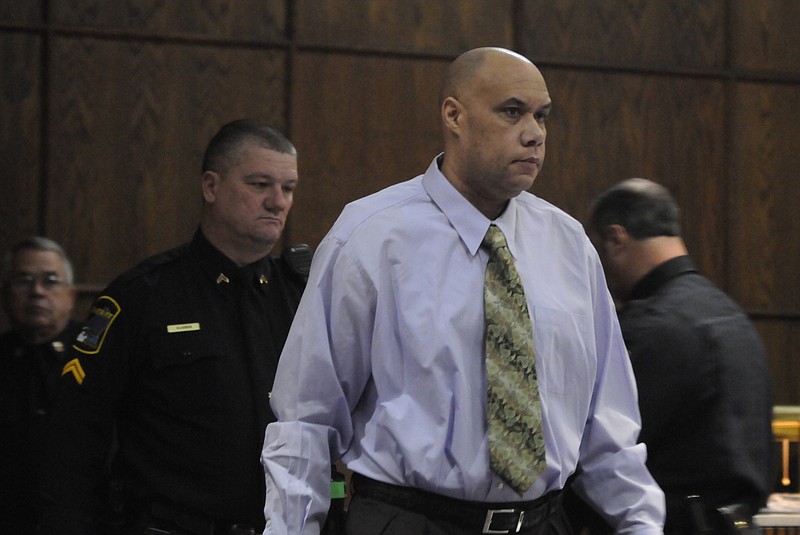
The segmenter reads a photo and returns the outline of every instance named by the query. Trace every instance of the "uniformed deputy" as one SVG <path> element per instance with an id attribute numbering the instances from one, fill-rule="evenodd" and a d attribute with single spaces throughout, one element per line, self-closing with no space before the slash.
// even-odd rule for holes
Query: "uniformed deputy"
<path id="1" fill-rule="evenodd" d="M 265 478 L 258 461 L 265 428 L 274 419 L 268 401 L 280 353 L 304 285 L 304 275 L 310 255 L 288 248 L 280 259 L 269 254 L 282 232 L 298 181 L 296 150 L 282 134 L 257 120 L 238 120 L 224 126 L 210 142 L 204 158 L 202 174 L 203 209 L 200 227 L 191 242 L 149 259 L 116 279 L 98 298 L 73 347 L 71 357 L 63 369 L 60 405 L 52 430 L 48 497 L 51 501 L 42 524 L 43 533 L 83 534 L 109 530 L 95 512 L 102 510 L 102 481 L 112 437 L 116 448 L 112 481 L 124 494 L 124 533 L 215 534 L 262 533 Z"/>
<path id="2" fill-rule="evenodd" d="M 0 441 L 0 534 L 34 535 L 41 506 L 39 492 L 42 468 L 42 458 L 46 442 L 45 432 L 56 385 L 67 354 L 66 350 L 80 325 L 70 320 L 76 297 L 71 263 L 60 245 L 45 237 L 33 236 L 16 243 L 5 256 L 0 279 L 0 294 L 11 328 L 0 336 L 0 423 L 3 432 Z"/>

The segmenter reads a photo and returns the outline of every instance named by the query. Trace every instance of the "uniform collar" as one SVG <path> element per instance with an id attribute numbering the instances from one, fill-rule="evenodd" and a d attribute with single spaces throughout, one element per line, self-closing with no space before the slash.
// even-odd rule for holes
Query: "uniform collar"
<path id="1" fill-rule="evenodd" d="M 270 255 L 266 256 L 253 263 L 240 267 L 211 244 L 199 228 L 195 234 L 190 245 L 192 251 L 206 275 L 213 283 L 221 288 L 235 286 L 267 286 L 272 273 L 271 268 Z"/>
<path id="2" fill-rule="evenodd" d="M 668 282 L 672 279 L 687 273 L 698 273 L 696 266 L 688 255 L 682 255 L 669 260 L 659 265 L 642 278 L 633 288 L 627 300 L 635 300 L 644 299 L 652 295 Z"/>
<path id="3" fill-rule="evenodd" d="M 32 344 L 25 340 L 18 331 L 8 331 L 7 335 L 12 349 L 11 352 L 15 357 L 21 357 L 26 356 L 32 352 L 43 355 L 55 357 L 59 361 L 63 361 L 66 356 L 71 341 L 77 334 L 80 329 L 81 324 L 71 319 L 63 330 L 51 340 L 37 344 Z"/>

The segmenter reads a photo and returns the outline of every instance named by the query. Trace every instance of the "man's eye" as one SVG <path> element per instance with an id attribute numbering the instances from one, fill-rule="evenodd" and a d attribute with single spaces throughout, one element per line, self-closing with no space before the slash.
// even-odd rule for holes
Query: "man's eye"
<path id="1" fill-rule="evenodd" d="M 513 107 L 509 107 L 511 108 L 506 108 L 503 110 L 506 115 L 513 118 L 517 118 L 521 115 L 521 111 L 519 108 Z"/>

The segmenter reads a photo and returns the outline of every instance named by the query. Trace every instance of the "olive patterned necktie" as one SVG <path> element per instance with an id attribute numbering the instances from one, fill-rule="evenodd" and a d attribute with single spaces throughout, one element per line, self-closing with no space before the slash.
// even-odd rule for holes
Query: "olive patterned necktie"
<path id="1" fill-rule="evenodd" d="M 520 278 L 515 268 L 503 232 L 496 226 L 491 224 L 482 244 L 491 251 L 485 274 L 484 303 L 486 327 L 486 365 L 488 381 L 488 398 L 487 417 L 489 430 L 490 468 L 520 494 L 528 490 L 545 466 L 545 450 L 542 432 L 541 408 L 536 375 L 532 326 Z"/>

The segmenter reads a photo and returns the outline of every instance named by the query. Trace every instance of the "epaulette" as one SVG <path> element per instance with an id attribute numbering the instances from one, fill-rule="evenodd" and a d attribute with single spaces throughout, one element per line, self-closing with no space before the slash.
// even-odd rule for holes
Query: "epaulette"
<path id="1" fill-rule="evenodd" d="M 189 247 L 190 243 L 185 243 L 171 249 L 154 255 L 143 260 L 138 264 L 119 275 L 114 282 L 117 283 L 127 283 L 133 280 L 148 274 L 159 267 L 172 262 L 180 258 L 185 254 L 185 250 Z"/>
<path id="2" fill-rule="evenodd" d="M 281 256 L 291 271 L 295 274 L 301 277 L 303 281 L 307 281 L 313 256 L 312 248 L 306 244 L 295 244 L 284 248 Z"/>

